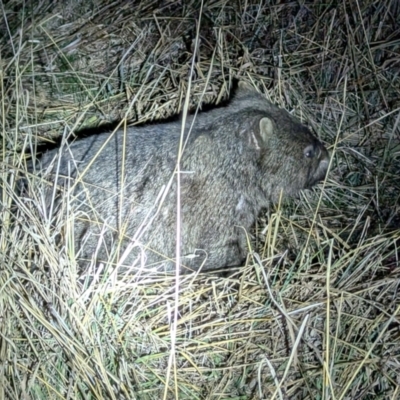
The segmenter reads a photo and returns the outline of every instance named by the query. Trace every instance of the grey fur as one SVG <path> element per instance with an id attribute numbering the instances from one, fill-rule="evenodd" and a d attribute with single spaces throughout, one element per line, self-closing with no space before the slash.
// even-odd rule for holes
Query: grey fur
<path id="1" fill-rule="evenodd" d="M 247 252 L 245 231 L 251 227 L 262 208 L 278 200 L 281 192 L 285 195 L 295 195 L 301 190 L 310 187 L 325 177 L 329 160 L 328 152 L 306 127 L 290 114 L 267 101 L 261 94 L 242 86 L 228 106 L 197 115 L 191 133 L 187 136 L 193 117 L 189 116 L 186 125 L 186 143 L 181 160 L 181 268 L 208 270 L 242 264 Z M 79 217 L 75 222 L 75 245 L 83 259 L 106 260 L 112 244 L 121 243 L 118 259 L 125 265 L 134 265 L 138 255 L 144 255 L 148 269 L 152 265 L 169 270 L 175 268 L 176 240 L 177 187 L 175 170 L 182 123 L 173 122 L 126 129 L 126 136 L 121 129 L 112 135 L 105 133 L 79 140 L 61 149 L 48 152 L 41 159 L 42 174 L 65 189 L 64 195 L 72 194 L 74 199 L 71 204 Z M 48 197 L 54 192 L 49 188 Z M 100 151 L 108 139 L 106 146 Z"/>

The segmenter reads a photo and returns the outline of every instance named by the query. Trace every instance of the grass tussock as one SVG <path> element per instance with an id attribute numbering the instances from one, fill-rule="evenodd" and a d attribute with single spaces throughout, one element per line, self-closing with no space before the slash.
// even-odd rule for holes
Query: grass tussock
<path id="1" fill-rule="evenodd" d="M 13 399 L 395 399 L 400 397 L 399 311 L 400 245 L 400 134 L 399 26 L 400 6 L 396 1 L 312 2 L 183 2 L 68 2 L 0 2 L 1 177 L 0 240 L 0 398 Z M 229 277 L 207 274 L 176 276 L 154 272 L 122 273 L 107 265 L 80 272 L 73 243 L 72 219 L 51 215 L 40 187 L 26 172 L 27 158 L 36 156 L 38 146 L 73 137 L 74 133 L 123 120 L 138 122 L 162 120 L 182 111 L 190 77 L 191 85 L 190 105 L 215 104 L 228 99 L 234 78 L 247 81 L 312 126 L 333 154 L 329 177 L 324 184 L 294 200 L 287 199 L 264 214 L 249 237 L 251 248 L 247 264 Z M 30 196 L 17 196 L 17 177 L 27 175 L 27 185 L 33 190 Z"/>

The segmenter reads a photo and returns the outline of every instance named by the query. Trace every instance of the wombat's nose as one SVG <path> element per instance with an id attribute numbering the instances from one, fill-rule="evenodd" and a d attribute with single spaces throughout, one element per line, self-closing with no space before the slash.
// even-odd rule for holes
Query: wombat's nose
<path id="1" fill-rule="evenodd" d="M 319 151 L 319 155 L 318 160 L 319 158 L 319 163 L 315 176 L 317 180 L 321 180 L 324 179 L 328 170 L 329 163 L 330 159 L 330 154 L 326 148 L 321 144 L 318 147 Z"/>

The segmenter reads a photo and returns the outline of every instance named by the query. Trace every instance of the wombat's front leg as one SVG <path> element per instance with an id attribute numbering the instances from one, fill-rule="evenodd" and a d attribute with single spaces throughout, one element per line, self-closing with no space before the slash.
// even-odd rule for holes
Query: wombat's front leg
<path id="1" fill-rule="evenodd" d="M 210 270 L 241 266 L 244 264 L 246 257 L 247 250 L 245 234 L 232 238 L 221 244 L 217 242 L 213 245 L 208 253 L 202 250 L 196 250 L 191 257 L 190 261 L 185 264 L 196 270 L 206 271 Z M 182 263 L 185 263 L 185 258 Z"/>

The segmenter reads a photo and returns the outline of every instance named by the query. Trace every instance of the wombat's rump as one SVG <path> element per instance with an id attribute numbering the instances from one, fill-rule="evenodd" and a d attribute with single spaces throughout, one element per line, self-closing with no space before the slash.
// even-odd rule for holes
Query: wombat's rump
<path id="1" fill-rule="evenodd" d="M 242 264 L 246 255 L 246 231 L 252 226 L 262 207 L 278 200 L 280 194 L 293 195 L 325 178 L 329 159 L 327 151 L 305 126 L 287 112 L 273 105 L 255 91 L 242 87 L 228 106 L 198 114 L 189 133 L 193 117 L 188 118 L 185 131 L 185 143 L 180 163 L 181 239 L 181 269 L 186 270 L 208 270 Z M 181 132 L 181 123 L 164 123 L 97 135 L 79 140 L 58 150 L 48 152 L 41 159 L 42 176 L 60 187 L 59 199 L 68 195 L 70 217 L 74 216 L 75 250 L 80 258 L 99 261 L 111 260 L 132 267 L 140 267 L 144 260 L 146 268 L 175 269 L 177 201 L 177 183 L 175 171 Z M 50 204 L 54 192 L 50 186 L 47 195 Z M 62 212 L 60 200 L 57 207 L 52 206 L 53 212 Z"/>

